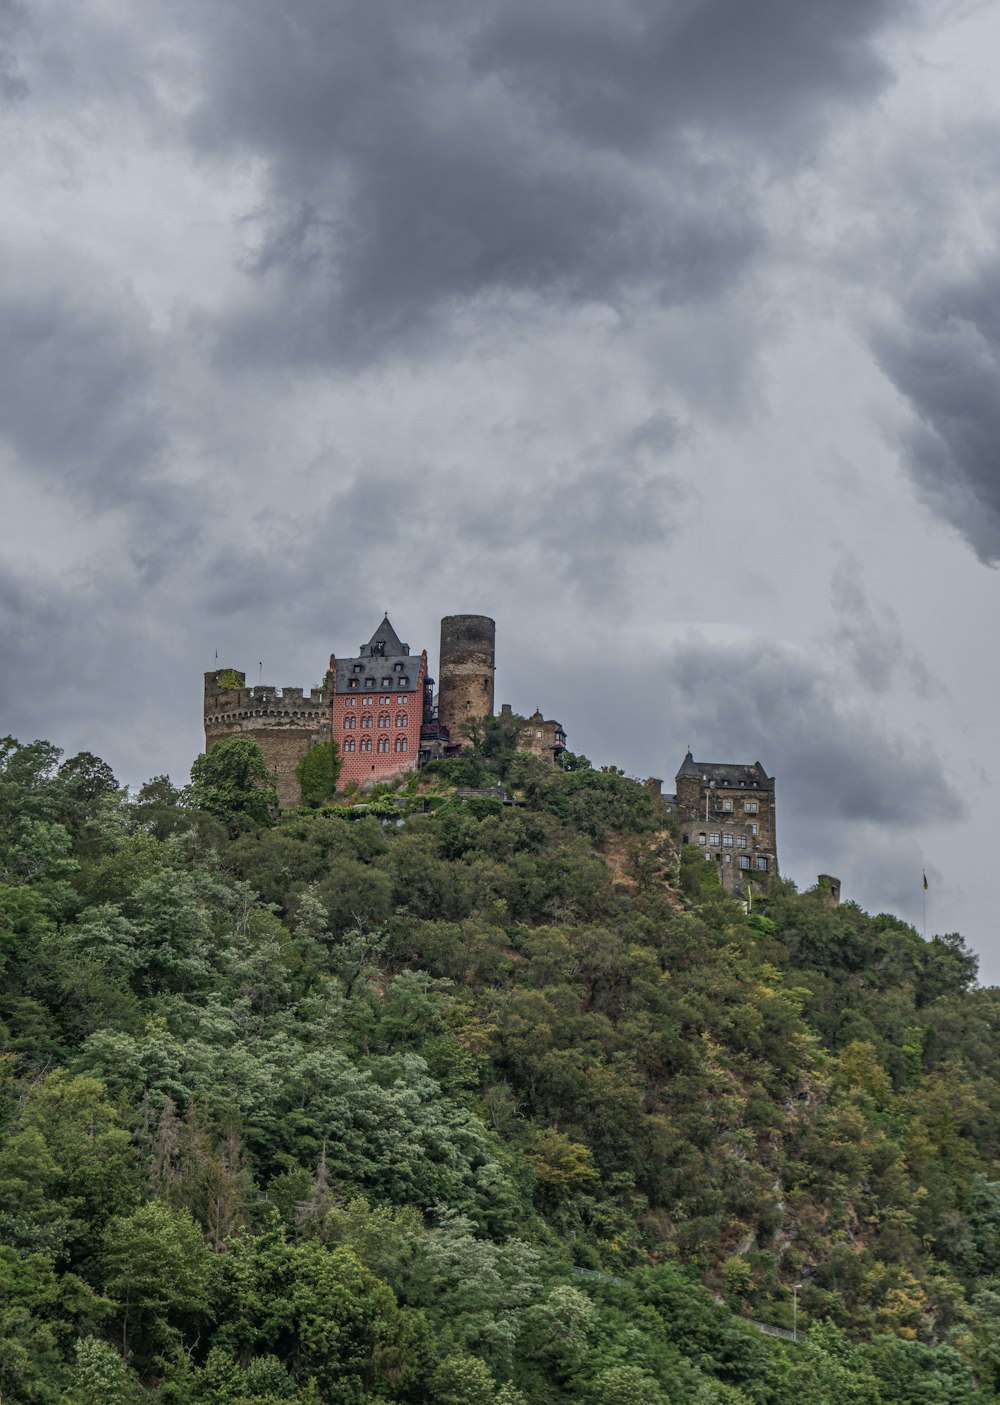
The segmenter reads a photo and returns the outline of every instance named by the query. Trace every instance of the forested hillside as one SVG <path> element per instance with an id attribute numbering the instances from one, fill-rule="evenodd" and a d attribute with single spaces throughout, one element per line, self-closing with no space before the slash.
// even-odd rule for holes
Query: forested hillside
<path id="1" fill-rule="evenodd" d="M 160 777 L 128 797 L 102 762 L 86 754 L 66 761 L 49 745 L 0 742 L 0 1400 L 14 1402 L 355 1405 L 378 1401 L 471 1405 L 871 1405 L 883 1402 L 977 1405 L 1000 1399 L 1000 999 L 975 984 L 976 964 L 957 935 L 925 942 L 903 922 L 782 886 L 750 916 L 721 894 L 712 865 L 676 845 L 660 804 L 643 787 L 615 772 L 545 767 L 486 733 L 468 758 L 435 764 L 397 790 L 326 804 L 330 775 L 302 777 L 313 807 L 274 820 L 265 777 L 242 741 L 217 750 L 182 792 Z M 799 1342 L 771 1339 L 741 1317 L 791 1329 L 796 1286 Z M 501 779 L 519 804 L 485 793 Z"/>

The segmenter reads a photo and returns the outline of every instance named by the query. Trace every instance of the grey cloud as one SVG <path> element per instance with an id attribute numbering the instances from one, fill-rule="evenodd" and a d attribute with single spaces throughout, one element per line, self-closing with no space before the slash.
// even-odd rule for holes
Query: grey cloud
<path id="1" fill-rule="evenodd" d="M 915 419 L 902 441 L 903 463 L 927 504 L 960 531 L 986 565 L 1000 564 L 1000 318 L 1000 255 L 966 279 L 937 279 L 928 289 L 904 302 L 899 319 L 872 334 L 879 364 L 912 409 Z"/>
<path id="2" fill-rule="evenodd" d="M 627 313 L 635 297 L 671 304 L 711 298 L 733 286 L 765 246 L 754 195 L 757 170 L 808 149 L 832 102 L 868 98 L 889 78 L 873 44 L 884 24 L 909 8 L 904 0 L 853 0 L 830 7 L 770 0 L 752 7 L 729 0 L 696 6 L 621 0 L 610 7 L 553 0 L 471 7 L 444 0 L 406 10 L 305 0 L 278 7 L 256 0 L 225 1 L 188 12 L 191 29 L 202 38 L 201 101 L 190 121 L 191 140 L 206 154 L 245 152 L 263 157 L 268 175 L 264 204 L 251 217 L 258 245 L 247 267 L 256 284 L 220 329 L 220 356 L 236 360 L 274 353 L 356 365 L 390 345 L 398 351 L 460 304 L 532 293 L 553 300 L 608 300 Z"/>
<path id="3" fill-rule="evenodd" d="M 24 6 L 15 0 L 0 0 L 0 103 L 11 102 L 24 98 L 28 91 L 28 86 L 20 71 L 18 41 L 26 27 L 26 12 Z"/>
<path id="4" fill-rule="evenodd" d="M 692 734 L 696 753 L 738 752 L 734 759 L 760 759 L 767 769 L 782 774 L 784 793 L 803 814 L 822 796 L 825 813 L 839 821 L 880 823 L 909 829 L 924 824 L 931 810 L 937 818 L 957 819 L 963 807 L 933 749 L 898 731 L 866 701 L 855 699 L 836 673 L 827 671 L 815 657 L 794 653 L 766 640 L 722 649 L 693 642 L 674 651 L 666 687 L 674 709 L 671 722 Z"/>
<path id="5" fill-rule="evenodd" d="M 883 602 L 874 607 L 866 588 L 862 563 L 851 553 L 845 553 L 833 571 L 831 586 L 831 599 L 836 620 L 833 641 L 859 684 L 877 694 L 885 694 L 900 675 L 904 675 L 908 686 L 924 697 L 940 691 L 941 685 L 930 673 L 924 661 L 907 646 L 895 611 Z"/>
<path id="6" fill-rule="evenodd" d="M 36 473 L 82 493 L 95 506 L 106 507 L 137 490 L 158 462 L 165 443 L 153 399 L 155 370 L 146 315 L 129 291 L 92 265 L 61 248 L 43 244 L 33 251 L 5 249 L 0 276 L 0 315 L 6 332 L 0 349 L 0 433 Z"/>

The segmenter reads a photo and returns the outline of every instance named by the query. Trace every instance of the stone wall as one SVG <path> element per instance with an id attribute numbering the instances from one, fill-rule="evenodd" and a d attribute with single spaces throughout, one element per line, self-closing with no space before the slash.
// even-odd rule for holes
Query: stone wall
<path id="1" fill-rule="evenodd" d="M 297 765 L 311 746 L 330 737 L 330 697 L 327 685 L 305 694 L 302 688 L 288 687 L 279 689 L 269 685 L 245 687 L 245 674 L 236 670 L 215 670 L 205 674 L 204 715 L 206 752 L 219 742 L 238 735 L 249 737 L 260 745 L 267 766 L 273 775 L 281 808 L 293 808 L 302 801 L 295 772 Z M 239 686 L 227 686 L 231 681 L 238 682 Z"/>

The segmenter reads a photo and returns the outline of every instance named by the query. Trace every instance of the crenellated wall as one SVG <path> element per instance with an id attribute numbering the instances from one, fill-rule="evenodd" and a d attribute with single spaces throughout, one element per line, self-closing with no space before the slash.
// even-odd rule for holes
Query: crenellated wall
<path id="1" fill-rule="evenodd" d="M 236 735 L 248 736 L 259 744 L 274 778 L 280 804 L 284 808 L 298 806 L 301 798 L 295 771 L 299 762 L 311 746 L 330 737 L 330 703 L 329 678 L 322 688 L 315 688 L 306 693 L 301 687 L 246 686 L 245 674 L 239 670 L 217 669 L 205 674 L 204 697 L 205 750 Z M 239 686 L 226 686 L 231 680 L 238 680 Z"/>

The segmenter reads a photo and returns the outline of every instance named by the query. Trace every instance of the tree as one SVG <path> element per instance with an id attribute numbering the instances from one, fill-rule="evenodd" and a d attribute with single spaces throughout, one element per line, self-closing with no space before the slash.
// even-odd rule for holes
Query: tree
<path id="1" fill-rule="evenodd" d="M 207 1313 L 211 1255 L 189 1213 L 174 1210 L 154 1200 L 127 1216 L 113 1219 L 104 1236 L 104 1290 L 118 1301 L 123 1356 L 148 1360 L 153 1353 L 177 1340 L 183 1327 Z"/>
<path id="2" fill-rule="evenodd" d="M 336 743 L 332 740 L 314 745 L 299 762 L 296 768 L 296 777 L 299 782 L 303 804 L 316 809 L 333 799 L 343 762 Z"/>
<path id="3" fill-rule="evenodd" d="M 269 826 L 278 807 L 277 793 L 260 746 L 247 736 L 235 736 L 214 746 L 211 750 L 197 758 L 191 767 L 191 780 L 184 793 L 185 802 L 190 808 L 204 810 L 222 820 L 234 835 L 246 829 Z"/>

